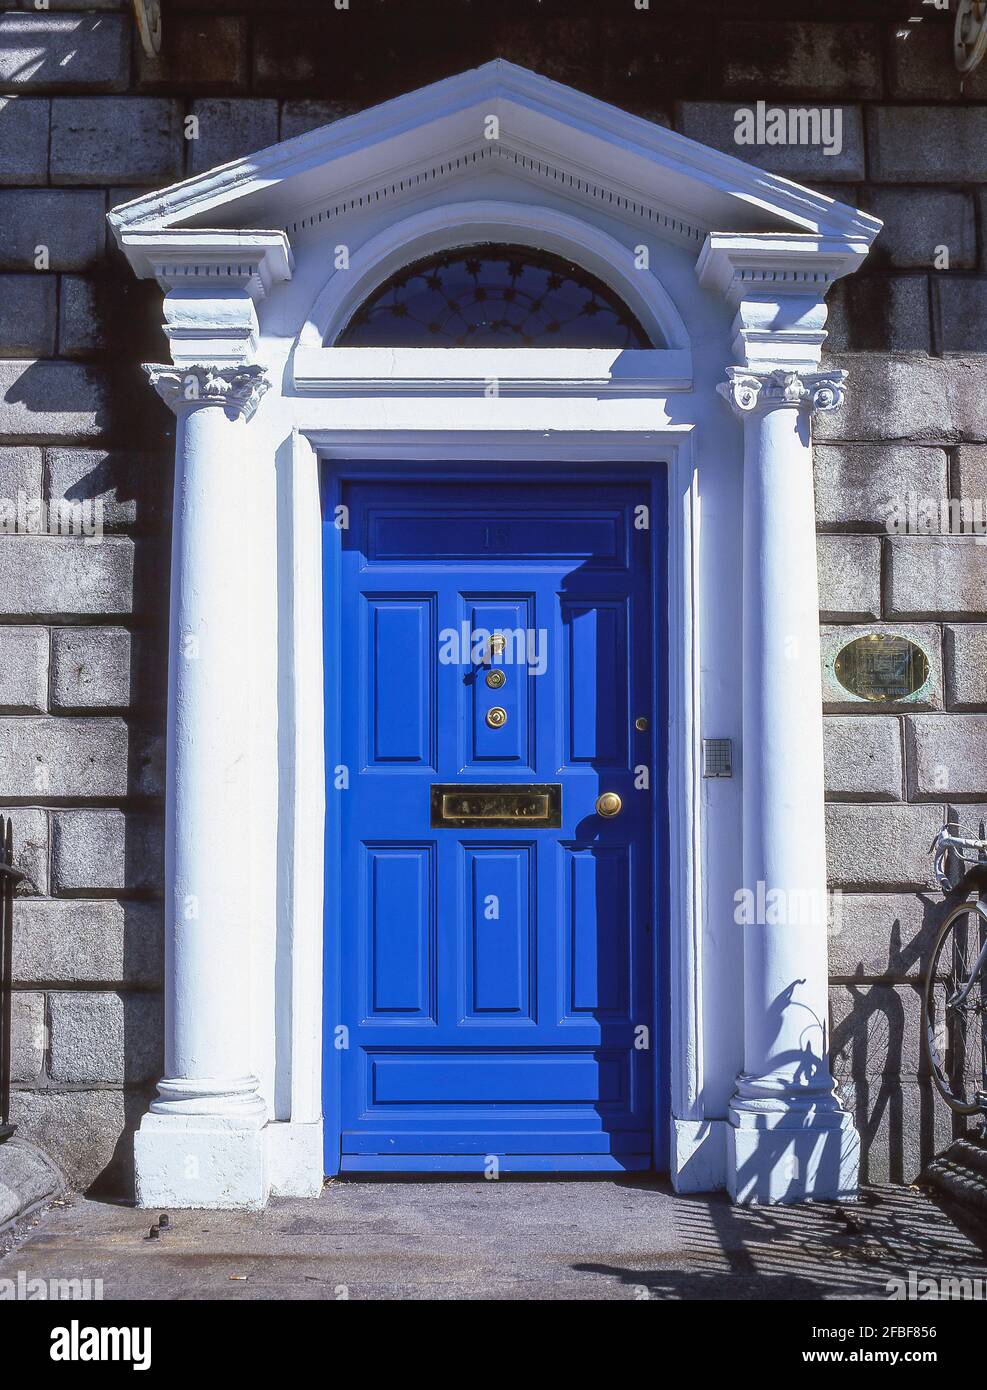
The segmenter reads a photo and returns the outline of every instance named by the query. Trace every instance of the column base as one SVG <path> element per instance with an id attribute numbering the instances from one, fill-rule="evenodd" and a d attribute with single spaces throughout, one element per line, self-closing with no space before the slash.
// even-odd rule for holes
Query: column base
<path id="1" fill-rule="evenodd" d="M 137 1206 L 151 1208 L 257 1209 L 265 1206 L 268 1191 L 263 1109 L 258 1116 L 237 1118 L 200 1114 L 145 1114 L 134 1141 Z"/>
<path id="2" fill-rule="evenodd" d="M 726 1187 L 733 1201 L 739 1204 L 767 1204 L 849 1200 L 857 1196 L 860 1152 L 860 1141 L 850 1115 L 842 1111 L 825 1113 L 817 1117 L 804 1113 L 798 1115 L 798 1126 L 764 1125 L 765 1117 L 731 1109 L 727 1129 Z"/>

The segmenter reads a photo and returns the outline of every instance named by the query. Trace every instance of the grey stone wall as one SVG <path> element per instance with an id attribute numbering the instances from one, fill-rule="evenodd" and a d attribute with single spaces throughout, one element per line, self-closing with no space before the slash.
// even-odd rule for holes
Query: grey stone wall
<path id="1" fill-rule="evenodd" d="M 905 43 L 894 32 L 915 7 L 892 0 L 653 0 L 649 11 L 577 0 L 404 0 L 354 0 L 341 12 L 326 0 L 171 0 L 165 6 L 165 53 L 153 60 L 141 53 L 123 0 L 0 1 L 0 497 L 102 502 L 105 538 L 0 535 L 0 807 L 13 815 L 19 856 L 34 884 L 17 909 L 15 1119 L 54 1153 L 74 1183 L 127 1187 L 130 1133 L 161 1065 L 161 792 L 171 420 L 141 381 L 136 364 L 165 357 L 157 287 L 139 283 L 108 244 L 104 212 L 117 201 L 500 55 L 875 212 L 888 226 L 865 269 L 832 294 L 830 348 L 852 376 L 848 406 L 818 429 L 817 490 L 823 635 L 828 650 L 856 631 L 896 629 L 922 643 L 934 668 L 933 692 L 924 708 L 849 709 L 828 687 L 826 740 L 831 879 L 845 894 L 842 927 L 832 940 L 835 1066 L 857 1114 L 870 1178 L 909 1178 L 949 1133 L 943 1108 L 933 1104 L 918 1056 L 916 981 L 935 911 L 926 846 L 948 812 L 970 825 L 987 812 L 987 550 L 966 539 L 885 535 L 884 503 L 913 489 L 922 497 L 987 496 L 987 251 L 987 65 L 961 88 L 951 64 L 950 19 L 930 11 Z M 815 147 L 738 147 L 733 140 L 735 110 L 754 102 L 840 106 L 844 146 L 837 156 Z M 186 140 L 186 116 L 198 116 L 198 140 Z"/>
<path id="2" fill-rule="evenodd" d="M 889 506 L 909 497 L 984 499 L 982 457 L 985 361 L 963 355 L 935 359 L 867 353 L 833 358 L 849 370 L 859 403 L 821 427 L 815 453 L 824 664 L 845 642 L 868 631 L 897 633 L 919 644 L 930 658 L 930 682 L 923 700 L 882 707 L 853 705 L 831 675 L 824 683 L 828 847 L 831 883 L 843 893 L 842 918 L 831 937 L 832 1039 L 835 1071 L 857 1115 L 871 1176 L 910 1179 L 951 1134 L 948 1115 L 934 1098 L 919 1052 L 919 974 L 941 913 L 927 847 L 946 818 L 977 834 L 987 780 L 987 684 L 984 661 L 987 600 L 987 550 L 976 535 L 887 534 Z M 925 395 L 929 371 L 936 372 L 937 392 Z"/>

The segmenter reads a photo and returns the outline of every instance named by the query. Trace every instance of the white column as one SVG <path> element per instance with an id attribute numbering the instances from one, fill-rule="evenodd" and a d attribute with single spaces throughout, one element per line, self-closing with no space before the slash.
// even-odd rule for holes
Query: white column
<path id="1" fill-rule="evenodd" d="M 859 1142 L 849 1115 L 838 1104 L 829 1067 L 826 868 L 818 599 L 810 419 L 813 411 L 836 408 L 843 399 L 845 373 L 731 368 L 720 390 L 744 422 L 743 581 L 743 897 L 737 907 L 744 924 L 744 1065 L 729 1112 L 727 1186 L 735 1200 L 768 1202 L 836 1198 L 856 1191 Z"/>
<path id="2" fill-rule="evenodd" d="M 262 1130 L 267 1112 L 250 1069 L 249 1009 L 248 868 L 245 858 L 248 781 L 247 706 L 241 640 L 245 627 L 246 559 L 243 540 L 244 459 L 248 446 L 247 422 L 267 386 L 261 366 L 147 366 L 151 382 L 177 415 L 171 588 L 166 805 L 166 1073 L 135 1140 L 137 1194 L 140 1205 L 170 1207 L 255 1207 L 267 1200 Z"/>

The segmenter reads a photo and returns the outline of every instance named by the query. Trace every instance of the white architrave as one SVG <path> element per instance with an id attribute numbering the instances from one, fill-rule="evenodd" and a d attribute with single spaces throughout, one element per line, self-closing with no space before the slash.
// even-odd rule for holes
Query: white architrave
<path id="1" fill-rule="evenodd" d="M 717 1024 L 704 1000 L 704 968 L 734 930 L 726 921 L 704 940 L 710 872 L 698 754 L 702 676 L 700 610 L 711 616 L 698 530 L 704 460 L 691 441 L 696 424 L 717 441 L 707 486 L 729 465 L 728 423 L 712 425 L 712 377 L 730 366 L 729 337 L 699 291 L 682 321 L 683 247 L 695 254 L 699 284 L 734 309 L 731 397 L 744 419 L 744 875 L 790 891 L 824 886 L 817 627 L 808 414 L 840 393 L 818 375 L 828 285 L 857 266 L 881 225 L 871 217 L 514 66 L 498 61 L 134 201 L 109 214 L 115 236 L 138 275 L 158 279 L 175 367 L 154 369 L 178 413 L 172 637 L 208 632 L 208 660 L 192 663 L 172 645 L 168 782 L 168 1074 L 136 1140 L 139 1199 L 150 1205 L 259 1205 L 269 1192 L 316 1193 L 321 1185 L 322 734 L 320 456 L 492 460 L 506 456 L 539 460 L 653 458 L 670 462 L 669 534 L 672 1176 L 680 1191 L 728 1185 L 740 1201 L 838 1195 L 853 1186 L 854 1135 L 834 1099 L 825 1061 L 825 932 L 749 931 L 744 966 L 745 1054 L 734 1102 L 709 1104 L 740 1059 L 710 1075 L 706 1059 Z M 477 236 L 509 238 L 568 254 L 616 288 L 664 347 L 648 353 L 325 348 L 361 297 L 404 262 Z M 276 919 L 275 950 L 251 953 L 245 938 L 243 851 L 232 828 L 277 812 L 277 887 L 258 909 Z M 242 631 L 247 589 L 234 593 L 248 544 L 275 555 L 272 611 L 258 619 L 267 657 L 249 666 L 260 719 L 278 733 L 251 741 L 243 729 Z M 330 268 L 340 225 L 354 248 L 348 279 L 331 274 L 312 308 L 291 299 L 292 247 Z M 668 242 L 679 261 L 677 303 L 665 292 L 659 265 L 639 272 L 630 256 L 639 238 Z M 257 362 L 270 366 L 271 386 L 256 422 L 245 423 L 261 381 Z M 259 965 L 277 976 L 271 987 L 251 992 L 249 973 Z M 493 198 L 475 196 L 484 171 L 499 178 Z M 250 999 L 274 1000 L 273 1017 L 250 1015 Z M 243 480 L 263 499 L 251 520 Z M 469 178 L 471 195 L 457 200 L 456 180 Z M 500 127 L 495 141 L 484 134 L 491 113 Z M 188 917 L 188 898 L 209 916 Z M 441 207 L 421 208 L 440 189 Z"/>
<path id="2" fill-rule="evenodd" d="M 653 396 L 656 392 L 690 390 L 692 383 L 692 355 L 688 349 L 668 350 L 562 349 L 518 349 L 344 348 L 296 348 L 294 356 L 293 387 L 298 394 L 341 397 L 364 395 L 387 396 L 429 393 L 447 398 L 458 395 L 473 396 L 496 387 L 497 395 L 610 397 Z"/>
<path id="3" fill-rule="evenodd" d="M 700 712 L 701 708 L 699 566 L 701 523 L 698 462 L 691 451 L 678 451 L 669 473 L 668 517 L 669 743 L 668 753 L 670 969 L 671 1054 L 669 1060 L 671 1101 L 669 1168 L 677 1192 L 708 1191 L 725 1184 L 725 1126 L 723 1120 L 706 1115 L 703 1096 L 705 1072 L 704 1055 L 703 958 L 704 937 Z"/>
<path id="4" fill-rule="evenodd" d="M 268 1175 L 273 1195 L 318 1196 L 323 1184 L 322 1061 L 324 1041 L 322 1024 L 326 775 L 324 756 L 324 685 L 321 635 L 323 614 L 322 525 L 318 455 L 304 435 L 295 430 L 276 460 L 282 523 L 277 543 L 284 599 L 279 634 L 278 668 L 283 674 L 278 709 L 280 819 L 282 823 L 277 849 L 283 892 L 278 894 L 281 944 L 278 975 L 286 984 L 276 1004 L 286 1036 L 274 1040 L 282 1056 L 288 1094 L 277 1107 L 277 1123 L 268 1126 Z"/>

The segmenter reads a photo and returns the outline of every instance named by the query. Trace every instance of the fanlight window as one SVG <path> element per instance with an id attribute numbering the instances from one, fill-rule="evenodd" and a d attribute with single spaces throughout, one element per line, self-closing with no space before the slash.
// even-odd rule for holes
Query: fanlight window
<path id="1" fill-rule="evenodd" d="M 401 269 L 378 288 L 357 311 L 337 340 L 337 346 L 376 347 L 541 347 L 638 349 L 652 346 L 639 321 L 615 293 L 589 272 L 554 254 L 514 245 L 480 245 L 438 253 Z"/>

